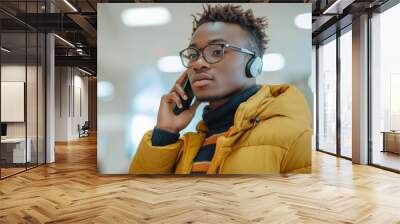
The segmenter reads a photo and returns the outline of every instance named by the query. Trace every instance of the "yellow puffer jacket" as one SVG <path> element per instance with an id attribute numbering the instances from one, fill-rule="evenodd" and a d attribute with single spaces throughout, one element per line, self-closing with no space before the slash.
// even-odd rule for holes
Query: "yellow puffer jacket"
<path id="1" fill-rule="evenodd" d="M 214 154 L 207 174 L 251 174 L 274 173 L 309 173 L 311 169 L 311 138 L 312 134 L 311 121 L 311 115 L 305 97 L 296 87 L 286 84 L 281 85 L 262 85 L 260 90 L 246 101 L 240 104 L 235 114 L 233 126 L 222 136 L 218 137 Z M 151 146 L 152 131 L 148 131 L 144 136 L 131 163 L 129 174 L 166 174 L 170 173 L 181 174 L 190 174 L 193 161 L 204 139 L 207 128 L 203 120 L 196 125 L 197 131 L 184 134 L 176 143 L 164 146 Z"/>

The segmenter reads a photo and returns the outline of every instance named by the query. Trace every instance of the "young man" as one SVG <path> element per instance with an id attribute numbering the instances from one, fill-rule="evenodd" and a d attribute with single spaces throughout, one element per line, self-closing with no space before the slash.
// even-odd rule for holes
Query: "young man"
<path id="1" fill-rule="evenodd" d="M 267 42 L 265 31 L 267 23 L 265 18 L 256 18 L 251 10 L 243 11 L 241 6 L 225 5 L 207 6 L 199 19 L 194 18 L 194 26 L 190 45 L 180 53 L 184 66 L 188 68 L 181 76 L 170 92 L 162 97 L 158 114 L 156 127 L 145 134 L 128 171 L 133 174 L 233 174 L 278 173 L 309 173 L 311 165 L 311 115 L 305 98 L 298 89 L 290 85 L 257 85 L 254 77 L 261 72 L 262 63 L 261 58 L 266 48 Z M 181 86 L 188 77 L 197 100 L 189 109 L 176 116 L 172 111 L 174 105 L 180 106 L 187 97 Z M 201 102 L 209 102 L 202 115 L 203 120 L 197 124 L 197 131 L 186 133 L 180 138 L 179 132 L 189 124 Z"/>

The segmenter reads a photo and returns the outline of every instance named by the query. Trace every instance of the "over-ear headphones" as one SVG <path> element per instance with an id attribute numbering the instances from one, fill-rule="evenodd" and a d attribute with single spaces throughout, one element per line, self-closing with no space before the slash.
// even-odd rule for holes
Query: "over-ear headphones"
<path id="1" fill-rule="evenodd" d="M 245 70 L 246 76 L 250 78 L 254 78 L 261 74 L 262 73 L 262 69 L 263 63 L 262 58 L 258 56 L 252 56 L 248 62 L 247 62 Z"/>

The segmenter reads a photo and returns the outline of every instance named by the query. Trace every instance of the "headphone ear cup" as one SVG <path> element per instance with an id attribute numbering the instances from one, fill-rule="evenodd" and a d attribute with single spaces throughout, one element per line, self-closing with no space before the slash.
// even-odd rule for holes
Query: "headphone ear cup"
<path id="1" fill-rule="evenodd" d="M 253 64 L 254 58 L 253 56 L 252 58 L 249 58 L 251 59 L 247 62 L 245 70 L 245 73 L 248 78 L 253 78 L 253 77 L 251 73 L 251 65 Z"/>
<path id="2" fill-rule="evenodd" d="M 262 69 L 263 63 L 261 58 L 259 57 L 252 57 L 248 62 L 246 66 L 246 76 L 250 78 L 254 78 L 261 74 L 262 73 Z"/>

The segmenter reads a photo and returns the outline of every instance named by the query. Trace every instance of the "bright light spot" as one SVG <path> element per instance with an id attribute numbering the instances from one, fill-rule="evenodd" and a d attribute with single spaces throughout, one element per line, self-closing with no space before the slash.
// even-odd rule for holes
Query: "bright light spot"
<path id="1" fill-rule="evenodd" d="M 150 7 L 146 8 L 133 8 L 127 9 L 122 12 L 121 16 L 123 23 L 127 26 L 154 26 L 167 24 L 171 19 L 171 15 L 169 11 L 165 8 L 163 7 Z"/>
<path id="2" fill-rule="evenodd" d="M 67 1 L 69 0 L 64 0 L 64 1 L 74 12 L 78 12 L 78 11 L 72 4 Z"/>
<path id="3" fill-rule="evenodd" d="M 160 101 L 162 94 L 161 90 L 156 88 L 151 88 L 149 89 L 141 90 L 140 93 L 135 96 L 133 100 L 135 112 L 157 114 L 158 109 L 159 107 Z"/>
<path id="4" fill-rule="evenodd" d="M 312 28 L 312 17 L 311 13 L 302 13 L 304 14 L 300 14 L 295 17 L 294 22 L 297 27 L 301 29 L 305 29 L 308 30 Z"/>
<path id="5" fill-rule="evenodd" d="M 280 54 L 276 53 L 271 53 L 263 56 L 263 71 L 274 71 L 281 70 L 285 65 L 285 61 L 284 57 Z"/>
<path id="6" fill-rule="evenodd" d="M 97 85 L 97 97 L 99 98 L 103 98 L 112 97 L 114 93 L 114 87 L 112 83 L 107 81 L 99 81 Z"/>
<path id="7" fill-rule="evenodd" d="M 135 114 L 133 118 L 131 124 L 131 138 L 134 145 L 134 149 L 136 150 L 144 134 L 149 130 L 153 129 L 156 124 L 156 120 L 154 117 L 144 114 Z"/>
<path id="8" fill-rule="evenodd" d="M 158 67 L 160 71 L 165 72 L 180 72 L 185 70 L 185 68 L 183 66 L 179 56 L 168 56 L 161 58 L 158 62 Z"/>

